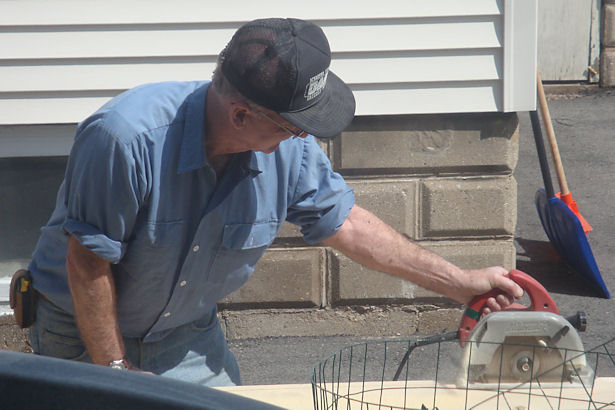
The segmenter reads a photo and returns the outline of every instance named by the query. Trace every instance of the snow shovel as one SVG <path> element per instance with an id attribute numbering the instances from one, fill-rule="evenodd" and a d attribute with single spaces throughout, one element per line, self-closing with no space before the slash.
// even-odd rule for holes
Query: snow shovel
<path id="1" fill-rule="evenodd" d="M 537 111 L 531 111 L 530 117 L 542 173 L 545 189 L 539 189 L 535 196 L 535 202 L 542 225 L 551 243 L 562 258 L 572 269 L 576 273 L 586 280 L 593 289 L 601 296 L 608 299 L 610 294 L 602 278 L 581 223 L 573 211 L 563 201 L 556 197 L 554 193 L 539 120 Z"/>
<path id="2" fill-rule="evenodd" d="M 561 192 L 554 194 L 559 198 L 573 211 L 581 223 L 585 234 L 589 233 L 592 229 L 591 225 L 584 218 L 579 211 L 576 201 L 572 198 L 572 194 L 569 190 L 562 163 L 554 130 L 544 91 L 539 72 L 537 70 L 537 93 L 540 110 L 552 154 L 553 162 L 555 166 Z"/>

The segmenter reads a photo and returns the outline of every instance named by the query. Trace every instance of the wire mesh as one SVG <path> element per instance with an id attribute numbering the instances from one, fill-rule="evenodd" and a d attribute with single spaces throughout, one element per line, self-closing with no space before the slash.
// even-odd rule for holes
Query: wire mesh
<path id="1" fill-rule="evenodd" d="M 615 338 L 589 350 L 582 351 L 509 341 L 494 343 L 491 350 L 495 352 L 488 366 L 476 365 L 471 354 L 477 355 L 487 342 L 478 343 L 471 341 L 462 349 L 453 332 L 439 335 L 399 340 L 371 341 L 344 347 L 321 361 L 314 367 L 312 377 L 314 408 L 318 410 L 333 409 L 416 409 L 425 410 L 466 409 L 615 409 Z"/>

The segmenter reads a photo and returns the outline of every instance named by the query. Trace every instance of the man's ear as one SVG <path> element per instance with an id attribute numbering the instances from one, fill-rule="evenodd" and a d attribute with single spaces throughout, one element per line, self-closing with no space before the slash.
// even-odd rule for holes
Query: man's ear
<path id="1" fill-rule="evenodd" d="M 233 104 L 230 113 L 230 118 L 231 122 L 236 129 L 240 129 L 245 128 L 248 124 L 250 113 L 248 107 L 243 104 Z"/>

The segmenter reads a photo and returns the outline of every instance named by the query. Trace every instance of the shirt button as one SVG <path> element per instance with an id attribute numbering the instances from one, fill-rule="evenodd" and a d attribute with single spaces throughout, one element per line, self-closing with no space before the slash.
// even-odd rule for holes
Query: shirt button
<path id="1" fill-rule="evenodd" d="M 184 280 L 180 282 L 180 286 L 182 287 L 186 286 L 187 282 Z"/>
<path id="2" fill-rule="evenodd" d="M 192 248 L 193 252 L 198 252 L 199 248 L 200 249 L 199 245 L 196 245 Z"/>
<path id="3" fill-rule="evenodd" d="M 163 316 L 166 317 L 168 317 L 172 314 L 169 312 L 165 312 Z"/>

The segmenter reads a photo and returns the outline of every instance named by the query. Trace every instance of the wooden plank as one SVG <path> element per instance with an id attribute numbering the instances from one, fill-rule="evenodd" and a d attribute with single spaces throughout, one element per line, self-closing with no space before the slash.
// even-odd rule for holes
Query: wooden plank
<path id="1" fill-rule="evenodd" d="M 498 394 L 497 386 L 483 387 L 475 386 L 468 390 L 452 385 L 439 385 L 434 389 L 434 381 L 422 381 L 378 382 L 327 384 L 324 388 L 329 392 L 322 403 L 318 403 L 320 408 L 336 405 L 330 408 L 349 409 L 357 409 L 366 408 L 366 403 L 370 404 L 369 408 L 412 408 L 420 409 L 423 404 L 430 409 L 436 406 L 440 410 L 465 408 L 486 409 L 540 409 L 557 408 L 562 410 L 588 408 L 593 404 L 598 408 L 615 409 L 615 377 L 597 378 L 593 390 L 577 385 L 552 386 L 540 388 L 536 385 L 531 388 L 501 388 Z M 219 387 L 217 389 L 285 408 L 299 409 L 314 409 L 311 384 Z M 336 395 L 332 396 L 330 391 L 335 391 Z"/>
<path id="2" fill-rule="evenodd" d="M 294 17 L 311 20 L 362 19 L 412 17 L 428 17 L 464 15 L 493 15 L 502 14 L 498 0 L 471 0 L 460 2 L 456 0 L 440 0 L 436 2 L 426 2 L 417 0 L 399 1 L 390 1 L 375 3 L 371 0 L 311 0 L 309 6 L 299 8 L 295 3 L 280 0 L 261 3 L 248 0 L 236 0 L 231 7 L 213 7 L 210 3 L 199 0 L 179 0 L 172 2 L 157 0 L 132 0 L 128 2 L 122 0 L 90 1 L 86 2 L 65 0 L 44 1 L 46 0 L 10 1 L 0 1 L 0 25 L 50 25 L 97 24 L 132 24 L 136 23 L 157 24 L 164 23 L 241 22 L 264 17 Z"/>
<path id="3" fill-rule="evenodd" d="M 235 394 L 244 397 L 289 409 L 298 410 L 314 410 L 312 390 L 311 384 L 282 384 L 280 385 L 257 385 L 243 386 L 221 387 L 215 387 L 215 389 Z"/>

